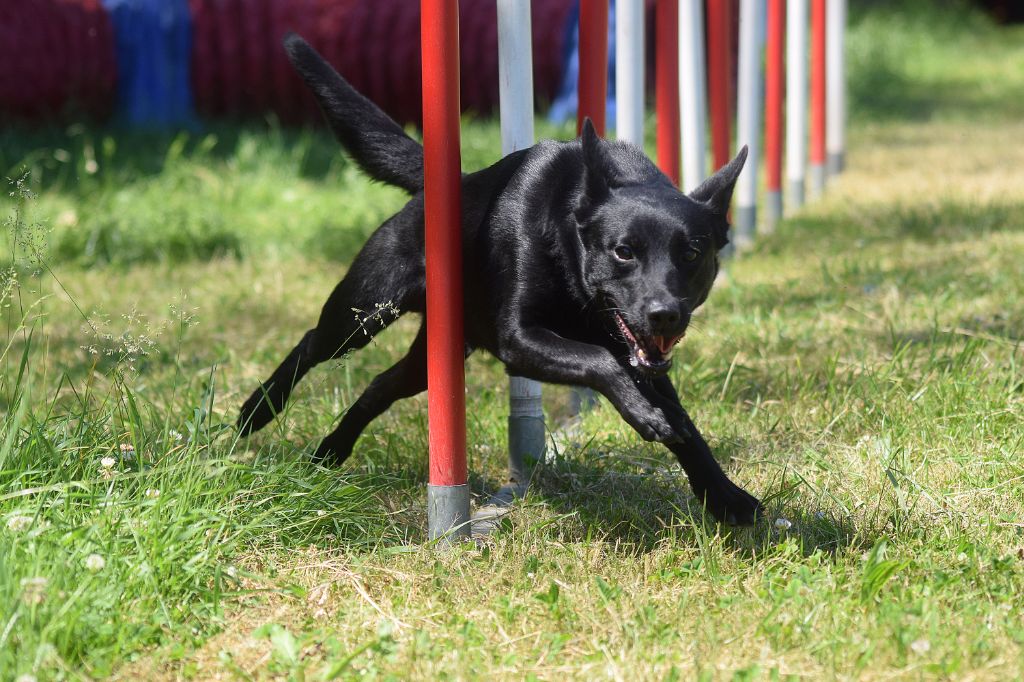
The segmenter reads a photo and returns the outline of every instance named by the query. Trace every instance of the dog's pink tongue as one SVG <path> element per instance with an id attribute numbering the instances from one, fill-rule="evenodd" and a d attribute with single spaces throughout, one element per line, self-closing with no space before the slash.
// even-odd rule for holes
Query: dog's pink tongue
<path id="1" fill-rule="evenodd" d="M 662 354 L 667 356 L 672 350 L 677 341 L 682 337 L 680 336 L 673 337 L 655 336 L 653 338 L 654 343 Z"/>

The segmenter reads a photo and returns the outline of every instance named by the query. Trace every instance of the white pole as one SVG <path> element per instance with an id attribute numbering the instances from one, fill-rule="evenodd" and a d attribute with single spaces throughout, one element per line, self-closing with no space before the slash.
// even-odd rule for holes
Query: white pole
<path id="1" fill-rule="evenodd" d="M 827 25 L 826 50 L 827 73 L 826 82 L 826 131 L 827 163 L 828 174 L 832 176 L 839 174 L 845 167 L 845 132 L 846 118 L 845 65 L 845 31 L 847 11 L 847 0 L 828 0 L 826 19 Z"/>
<path id="2" fill-rule="evenodd" d="M 759 145 L 761 137 L 760 114 L 763 107 L 761 67 L 762 47 L 761 41 L 763 16 L 759 8 L 760 0 L 740 0 L 737 123 L 737 150 L 744 145 L 748 145 L 748 157 L 744 168 L 737 181 L 736 189 L 737 203 L 734 219 L 737 233 L 737 248 L 741 249 L 753 242 L 756 226 L 757 180 L 760 160 Z"/>
<path id="3" fill-rule="evenodd" d="M 706 151 L 706 81 L 703 0 L 680 0 L 679 22 L 680 98 L 682 154 L 683 163 L 682 186 L 684 192 L 689 192 L 697 188 L 706 177 L 707 172 Z"/>
<path id="4" fill-rule="evenodd" d="M 499 83 L 502 150 L 505 155 L 534 145 L 534 121 L 532 65 L 531 13 L 529 0 L 497 0 L 497 13 L 499 44 Z M 527 482 L 527 457 L 537 461 L 542 458 L 546 444 L 541 383 L 520 377 L 509 377 L 510 410 L 508 424 L 510 481 L 514 484 L 521 485 Z"/>
<path id="5" fill-rule="evenodd" d="M 643 146 L 644 140 L 644 4 L 643 0 L 617 0 L 615 5 L 616 55 L 616 138 Z"/>
<path id="6" fill-rule="evenodd" d="M 808 73 L 808 0 L 788 0 L 787 11 L 787 61 L 786 106 L 786 164 L 789 187 L 788 202 L 794 208 L 804 205 L 807 156 Z"/>

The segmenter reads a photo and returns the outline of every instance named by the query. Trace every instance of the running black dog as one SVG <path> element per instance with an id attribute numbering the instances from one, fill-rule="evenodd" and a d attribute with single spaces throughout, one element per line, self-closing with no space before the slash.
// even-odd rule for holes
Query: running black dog
<path id="1" fill-rule="evenodd" d="M 676 455 L 697 496 L 717 519 L 732 524 L 751 524 L 762 510 L 759 502 L 727 478 L 682 406 L 667 375 L 672 349 L 685 334 L 692 312 L 706 300 L 718 270 L 718 253 L 727 243 L 727 212 L 735 182 L 746 158 L 746 150 L 688 196 L 680 193 L 636 145 L 601 140 L 588 120 L 578 141 L 546 141 L 510 155 L 485 170 L 462 176 L 466 353 L 479 347 L 499 358 L 510 373 L 550 383 L 588 386 L 603 394 L 644 440 L 662 442 Z M 355 320 L 353 310 L 374 311 L 380 303 L 393 302 L 400 312 L 425 313 L 423 148 L 372 103 L 356 91 L 301 38 L 290 34 L 284 41 L 289 58 L 317 98 L 334 133 L 364 171 L 376 179 L 405 189 L 414 197 L 371 236 L 325 304 L 318 322 L 243 406 L 237 424 L 244 435 L 262 428 L 281 411 L 294 385 L 315 365 L 364 346 L 395 317 L 385 311 Z M 315 452 L 317 458 L 339 464 L 347 458 L 364 427 L 396 401 L 426 390 L 426 333 L 422 325 L 407 355 L 372 382 Z"/>

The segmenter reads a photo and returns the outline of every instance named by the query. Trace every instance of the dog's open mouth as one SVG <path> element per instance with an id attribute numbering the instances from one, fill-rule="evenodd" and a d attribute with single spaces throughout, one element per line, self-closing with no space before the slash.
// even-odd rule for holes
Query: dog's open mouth
<path id="1" fill-rule="evenodd" d="M 671 365 L 671 353 L 674 347 L 686 332 L 673 337 L 663 336 L 644 336 L 633 332 L 620 314 L 616 312 L 615 317 L 619 329 L 630 349 L 630 364 L 635 367 L 639 367 L 652 372 L 665 372 Z"/>

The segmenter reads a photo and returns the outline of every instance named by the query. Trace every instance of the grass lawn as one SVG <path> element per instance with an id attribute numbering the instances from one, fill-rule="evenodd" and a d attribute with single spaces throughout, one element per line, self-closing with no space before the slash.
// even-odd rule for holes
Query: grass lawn
<path id="1" fill-rule="evenodd" d="M 246 442 L 231 427 L 239 404 L 308 327 L 361 242 L 404 198 L 359 176 L 323 133 L 226 126 L 174 137 L 85 127 L 0 130 L 0 171 L 13 179 L 0 202 L 7 225 L 0 283 L 6 336 L 0 370 L 0 680 L 127 679 L 682 679 L 883 678 L 1016 679 L 1024 676 L 1024 269 L 1024 31 L 994 28 L 972 12 L 877 4 L 854 14 L 849 41 L 851 112 L 849 169 L 820 200 L 792 216 L 728 267 L 675 360 L 674 380 L 730 476 L 766 501 L 770 518 L 754 529 L 721 528 L 705 517 L 667 449 L 641 441 L 605 403 L 584 418 L 582 441 L 565 444 L 536 472 L 530 494 L 484 543 L 437 553 L 425 541 L 426 422 L 423 396 L 398 404 L 371 427 L 341 471 L 310 465 L 308 453 L 371 378 L 404 352 L 417 323 L 402 319 L 360 354 L 315 370 L 303 383 L 284 418 Z M 474 354 L 468 365 L 471 487 L 481 500 L 503 483 L 507 381 L 494 359 Z M 499 142 L 494 122 L 466 121 L 464 166 L 474 169 L 497 159 Z M 545 398 L 550 423 L 565 418 L 566 389 L 551 388 Z M 570 131 L 541 126 L 542 135 L 565 137 Z"/>

